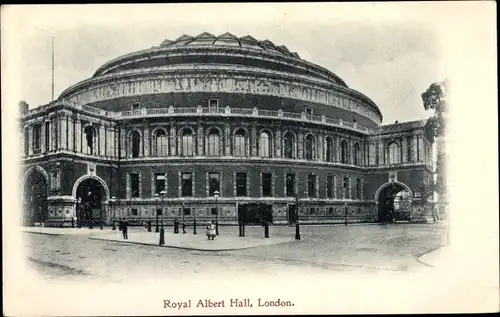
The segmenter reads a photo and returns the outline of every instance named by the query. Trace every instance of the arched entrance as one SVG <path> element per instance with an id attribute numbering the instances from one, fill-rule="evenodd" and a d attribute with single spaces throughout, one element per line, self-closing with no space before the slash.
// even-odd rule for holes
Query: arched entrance
<path id="1" fill-rule="evenodd" d="M 87 178 L 79 182 L 76 188 L 76 197 L 77 202 L 76 207 L 77 226 L 87 226 L 93 224 L 99 223 L 105 220 L 104 208 L 103 204 L 107 199 L 106 190 L 102 183 L 97 178 Z"/>
<path id="2" fill-rule="evenodd" d="M 412 202 L 412 193 L 408 186 L 402 183 L 396 182 L 390 182 L 383 185 L 378 189 L 375 197 L 378 204 L 378 222 L 391 223 L 400 220 L 410 220 L 411 216 Z"/>
<path id="3" fill-rule="evenodd" d="M 37 169 L 33 169 L 32 171 L 29 171 L 24 181 L 24 187 L 23 191 L 24 195 L 23 200 L 24 207 L 23 220 L 23 225 L 28 226 L 32 226 L 36 223 L 42 223 L 47 220 L 48 214 L 47 191 L 47 179 L 43 172 Z"/>

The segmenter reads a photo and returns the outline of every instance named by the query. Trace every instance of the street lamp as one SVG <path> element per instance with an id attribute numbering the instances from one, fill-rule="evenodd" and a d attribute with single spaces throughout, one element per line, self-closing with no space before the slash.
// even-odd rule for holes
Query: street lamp
<path id="1" fill-rule="evenodd" d="M 347 203 L 344 203 L 345 215 L 345 225 L 349 224 L 348 223 L 348 210 Z"/>
<path id="2" fill-rule="evenodd" d="M 218 224 L 218 205 L 219 191 L 215 191 L 214 194 L 214 195 L 216 202 L 216 222 L 215 220 L 216 226 L 216 235 L 219 235 Z"/>
<path id="3" fill-rule="evenodd" d="M 301 238 L 300 234 L 299 219 L 299 197 L 297 194 L 296 199 L 296 227 L 295 240 L 300 240 Z"/>
<path id="4" fill-rule="evenodd" d="M 163 214 L 162 212 L 161 226 L 160 232 L 160 236 L 159 245 L 163 245 L 165 244 L 164 235 L 163 218 Z M 162 211 L 164 210 L 164 197 L 166 193 L 164 190 L 160 192 L 160 194 L 162 202 Z"/>
<path id="5" fill-rule="evenodd" d="M 81 205 L 82 201 L 81 197 L 78 197 L 77 204 L 77 227 L 80 228 L 81 228 Z"/>
<path id="6" fill-rule="evenodd" d="M 116 230 L 116 223 L 115 225 L 116 217 L 116 197 L 114 196 L 113 195 L 111 199 L 113 211 L 113 225 L 112 230 Z"/>
<path id="7" fill-rule="evenodd" d="M 159 222 L 158 218 L 159 214 L 158 204 L 159 200 L 159 195 L 157 192 L 154 196 L 156 204 L 156 222 L 155 233 L 158 233 L 159 231 Z M 162 207 L 163 209 L 163 206 Z"/>

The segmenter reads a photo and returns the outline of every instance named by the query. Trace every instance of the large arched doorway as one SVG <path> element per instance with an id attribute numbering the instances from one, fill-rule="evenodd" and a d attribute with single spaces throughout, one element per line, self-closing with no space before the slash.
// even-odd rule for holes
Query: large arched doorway
<path id="1" fill-rule="evenodd" d="M 384 185 L 377 191 L 378 213 L 378 222 L 391 223 L 400 220 L 411 220 L 412 198 L 412 194 L 409 188 L 404 184 L 396 182 L 391 182 Z"/>
<path id="2" fill-rule="evenodd" d="M 100 181 L 91 177 L 80 182 L 76 190 L 76 197 L 77 201 L 76 210 L 77 224 L 84 226 L 90 225 L 94 223 L 99 223 L 105 220 L 105 216 L 104 212 L 103 203 L 106 199 L 106 193 L 104 188 Z"/>
<path id="3" fill-rule="evenodd" d="M 47 220 L 48 213 L 47 192 L 47 180 L 44 174 L 38 170 L 34 170 L 29 173 L 24 182 L 24 211 L 23 224 L 27 226 L 32 226 L 36 223 L 42 223 Z"/>

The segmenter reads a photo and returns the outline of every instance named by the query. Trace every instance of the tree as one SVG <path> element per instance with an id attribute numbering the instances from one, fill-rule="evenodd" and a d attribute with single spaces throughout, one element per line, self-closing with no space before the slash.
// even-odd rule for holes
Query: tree
<path id="1" fill-rule="evenodd" d="M 426 126 L 427 133 L 434 139 L 444 137 L 446 124 L 444 115 L 447 110 L 447 106 L 446 99 L 448 86 L 448 82 L 446 79 L 438 83 L 432 83 L 425 92 L 421 94 L 423 105 L 425 110 L 434 110 L 434 115 L 429 118 Z M 444 144 L 443 142 L 438 142 L 438 152 L 436 164 L 436 173 L 437 177 L 436 181 L 432 186 L 428 186 L 428 190 L 436 191 L 440 195 L 446 195 L 445 159 Z"/>

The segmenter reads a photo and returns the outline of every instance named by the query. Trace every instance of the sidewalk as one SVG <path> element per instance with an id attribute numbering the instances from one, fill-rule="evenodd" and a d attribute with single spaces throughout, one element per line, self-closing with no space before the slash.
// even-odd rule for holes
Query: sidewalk
<path id="1" fill-rule="evenodd" d="M 169 226 L 165 230 L 165 244 L 161 247 L 166 247 L 190 250 L 205 251 L 223 251 L 238 250 L 287 242 L 294 241 L 293 236 L 270 236 L 270 238 L 265 238 L 261 235 L 256 235 L 256 232 L 252 232 L 244 237 L 238 237 L 236 232 L 227 232 L 227 228 L 222 229 L 219 236 L 212 240 L 207 240 L 204 228 L 199 228 L 197 236 L 190 231 L 185 234 L 174 234 Z M 107 227 L 102 230 L 98 226 L 93 229 L 83 228 L 62 228 L 40 227 L 21 227 L 19 231 L 31 233 L 50 235 L 60 235 L 87 236 L 92 240 L 100 240 L 123 243 L 155 246 L 159 247 L 159 233 L 151 232 L 144 231 L 144 228 L 136 227 L 129 228 L 128 235 L 129 240 L 124 240 L 122 234 L 118 229 L 114 231 Z"/>
<path id="2" fill-rule="evenodd" d="M 433 267 L 444 267 L 448 266 L 453 263 L 450 262 L 451 253 L 450 250 L 448 246 L 444 246 L 425 254 L 419 257 L 418 260 L 420 262 Z"/>
<path id="3" fill-rule="evenodd" d="M 275 237 L 266 238 L 253 236 L 239 237 L 235 235 L 226 235 L 222 233 L 213 240 L 208 240 L 203 229 L 196 235 L 191 233 L 181 234 L 183 233 L 176 234 L 169 232 L 165 232 L 165 243 L 164 247 L 202 251 L 223 251 L 238 250 L 287 242 L 294 241 L 293 238 Z M 159 246 L 159 233 L 151 232 L 129 232 L 128 236 L 128 240 L 124 240 L 121 231 L 107 233 L 100 235 L 94 235 L 88 238 L 95 240 L 99 240 L 155 246 Z"/>

